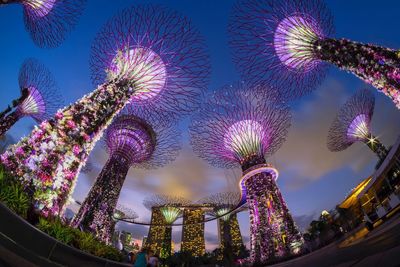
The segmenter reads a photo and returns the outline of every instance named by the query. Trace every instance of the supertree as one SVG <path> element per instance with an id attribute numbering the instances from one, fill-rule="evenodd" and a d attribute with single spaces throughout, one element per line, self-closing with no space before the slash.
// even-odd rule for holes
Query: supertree
<path id="1" fill-rule="evenodd" d="M 348 72 L 352 73 L 367 83 L 371 84 L 381 92 L 390 97 L 397 107 L 400 108 L 400 54 L 398 50 L 392 49 L 370 44 L 364 44 L 344 39 L 332 39 L 334 32 L 332 15 L 322 0 L 251 0 L 238 2 L 235 6 L 231 18 L 229 29 L 231 36 L 230 42 L 234 52 L 234 57 L 239 69 L 243 72 L 244 76 L 254 81 L 261 79 L 269 79 L 277 82 L 284 92 L 285 99 L 302 96 L 315 88 L 321 81 L 326 74 L 328 63 Z"/>
<path id="2" fill-rule="evenodd" d="M 125 205 L 117 204 L 117 207 L 116 207 L 113 215 L 114 219 L 118 220 L 123 219 L 131 219 L 133 220 L 139 218 L 138 214 L 133 210 Z"/>
<path id="3" fill-rule="evenodd" d="M 32 58 L 29 58 L 23 62 L 19 74 L 19 85 L 21 92 L 21 97 L 13 101 L 11 105 L 9 105 L 7 109 L 0 114 L 0 136 L 4 135 L 18 120 L 24 117 L 29 116 L 39 123 L 55 114 L 58 107 L 63 105 L 62 98 L 58 92 L 57 86 L 51 73 L 44 65 L 37 60 Z"/>
<path id="4" fill-rule="evenodd" d="M 0 0 L 0 5 L 13 4 L 21 4 L 24 11 L 24 20 L 25 26 L 35 44 L 42 48 L 53 48 L 59 46 L 64 41 L 65 37 L 72 29 L 76 24 L 83 11 L 86 4 L 86 0 Z"/>
<path id="5" fill-rule="evenodd" d="M 290 245 L 302 240 L 292 218 L 277 186 L 275 181 L 278 175 L 278 171 L 266 163 L 266 156 L 273 154 L 285 140 L 290 122 L 291 115 L 288 107 L 283 104 L 270 100 L 274 100 L 267 84 L 264 82 L 255 87 L 242 83 L 238 83 L 232 86 L 226 86 L 209 96 L 203 106 L 193 118 L 190 128 L 192 146 L 196 154 L 216 167 L 231 168 L 241 165 L 244 176 L 241 182 L 245 189 L 250 212 L 251 260 L 257 262 L 263 262 L 283 255 L 290 251 Z"/>
<path id="6" fill-rule="evenodd" d="M 73 221 L 72 226 L 81 228 L 92 231 L 102 240 L 109 243 L 113 234 L 115 225 L 113 217 L 120 193 L 130 167 L 148 169 L 163 166 L 172 161 L 176 158 L 180 149 L 180 133 L 173 128 L 173 124 L 167 124 L 160 120 L 149 122 L 135 115 L 134 111 L 134 107 L 129 106 L 128 111 L 118 116 L 106 131 L 105 137 L 105 141 L 110 157 L 100 173 Z"/>
<path id="7" fill-rule="evenodd" d="M 77 175 L 87 159 L 88 155 L 114 117 L 120 112 L 131 99 L 148 99 L 147 103 L 151 106 L 149 100 L 162 101 L 161 92 L 163 97 L 168 95 L 177 97 L 173 105 L 166 105 L 162 110 L 178 113 L 179 106 L 185 112 L 196 105 L 191 105 L 195 96 L 207 86 L 209 71 L 209 62 L 203 39 L 187 18 L 165 8 L 152 6 L 128 7 L 111 19 L 97 36 L 93 46 L 91 63 L 94 77 L 101 71 L 106 81 L 95 90 L 71 105 L 57 112 L 54 118 L 44 122 L 27 137 L 1 155 L 1 162 L 14 176 L 19 177 L 24 184 L 29 184 L 33 180 L 36 208 L 43 216 L 57 215 L 62 211 L 75 184 Z M 110 58 L 110 65 L 103 65 L 103 69 L 97 68 L 106 55 Z M 160 64 L 166 69 L 164 74 L 158 72 Z M 128 48 L 138 52 L 123 54 Z M 165 80 L 163 86 L 159 84 L 160 79 Z M 153 96 L 160 89 L 159 97 Z M 153 55 L 154 61 L 146 56 Z M 160 108 L 153 111 L 158 112 Z"/>
<path id="8" fill-rule="evenodd" d="M 381 160 L 385 159 L 388 152 L 387 148 L 378 140 L 378 138 L 371 134 L 371 122 L 374 110 L 375 99 L 371 91 L 367 89 L 363 89 L 356 92 L 341 108 L 333 122 L 329 130 L 327 141 L 327 145 L 330 151 L 334 151 L 335 152 L 344 150 L 356 142 L 360 141 L 367 145 Z"/>
<path id="9" fill-rule="evenodd" d="M 200 200 L 199 202 L 203 204 L 209 204 L 213 207 L 209 214 L 216 217 L 221 217 L 218 219 L 218 223 L 220 242 L 220 252 L 219 259 L 221 260 L 223 255 L 228 251 L 231 251 L 236 257 L 239 256 L 240 251 L 243 245 L 243 242 L 237 218 L 237 212 L 230 213 L 237 205 L 241 197 L 240 193 L 236 192 L 222 192 L 211 195 Z"/>
<path id="10" fill-rule="evenodd" d="M 171 195 L 158 194 L 147 197 L 143 202 L 143 205 L 152 212 L 152 225 L 150 226 L 148 238 L 147 243 L 154 252 L 160 254 L 160 258 L 168 258 L 171 254 L 172 230 L 171 224 L 176 221 L 178 217 L 182 215 L 182 206 L 185 206 L 189 204 L 189 201 L 181 197 Z M 157 218 L 160 214 L 164 220 L 160 222 Z M 153 225 L 153 223 L 160 224 L 164 225 Z"/>

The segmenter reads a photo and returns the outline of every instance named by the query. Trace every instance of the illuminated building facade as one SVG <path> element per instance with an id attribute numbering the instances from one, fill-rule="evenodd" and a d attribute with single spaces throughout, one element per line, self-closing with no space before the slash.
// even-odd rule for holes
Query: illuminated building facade
<path id="1" fill-rule="evenodd" d="M 220 250 L 223 252 L 226 248 L 231 250 L 235 256 L 239 256 L 240 250 L 243 245 L 243 242 L 239 225 L 237 218 L 237 213 L 231 215 L 227 218 L 222 218 L 218 219 L 218 226 L 219 232 Z M 222 257 L 223 255 L 222 252 L 220 256 L 219 254 L 219 259 L 223 258 Z"/>
<path id="2" fill-rule="evenodd" d="M 205 215 L 205 211 L 200 207 L 185 207 L 183 211 L 183 228 L 182 235 L 181 252 L 190 252 L 192 256 L 197 257 L 203 256 L 205 253 L 204 225 Z"/>
<path id="3" fill-rule="evenodd" d="M 155 254 L 160 255 L 166 232 L 167 228 L 165 226 L 161 226 L 165 224 L 165 223 L 163 215 L 161 212 L 160 208 L 156 207 L 153 207 L 152 209 L 151 224 L 147 238 L 143 243 L 143 247 L 145 246 L 152 250 Z M 168 229 L 171 230 L 171 228 Z"/>

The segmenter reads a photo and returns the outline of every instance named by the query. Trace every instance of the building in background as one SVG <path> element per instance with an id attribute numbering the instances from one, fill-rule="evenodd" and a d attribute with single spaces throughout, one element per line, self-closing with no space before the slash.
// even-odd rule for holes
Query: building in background
<path id="1" fill-rule="evenodd" d="M 205 253 L 204 225 L 205 216 L 205 212 L 201 206 L 197 206 L 193 205 L 192 207 L 185 207 L 183 211 L 183 224 L 182 235 L 181 252 L 189 252 L 192 256 L 196 257 L 203 256 Z"/>
<path id="2" fill-rule="evenodd" d="M 152 210 L 151 220 L 151 224 L 147 238 L 143 242 L 142 248 L 143 247 L 145 246 L 151 249 L 154 253 L 160 255 L 162 247 L 165 234 L 166 228 L 165 226 L 161 226 L 165 224 L 163 215 L 161 212 L 160 208 L 154 207 Z"/>

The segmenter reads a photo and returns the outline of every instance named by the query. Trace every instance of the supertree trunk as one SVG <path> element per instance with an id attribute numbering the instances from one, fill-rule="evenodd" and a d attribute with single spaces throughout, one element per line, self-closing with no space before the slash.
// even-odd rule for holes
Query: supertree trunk
<path id="1" fill-rule="evenodd" d="M 129 169 L 129 164 L 126 164 L 123 158 L 117 155 L 112 155 L 103 168 L 100 174 L 85 200 L 82 204 L 72 223 L 72 226 L 77 227 L 81 227 L 94 233 L 101 240 L 109 244 L 115 228 L 115 222 L 113 218 L 114 211 L 117 205 L 118 199 L 124 182 Z"/>
<path id="2" fill-rule="evenodd" d="M 164 258 L 163 259 L 170 257 L 168 256 L 171 256 L 172 245 L 172 227 L 170 226 L 165 226 L 164 237 L 163 237 L 161 249 L 160 254 L 160 258 Z"/>
<path id="3" fill-rule="evenodd" d="M 17 111 L 12 112 L 14 113 L 8 114 L 8 113 L 12 111 L 12 109 L 17 107 L 29 96 L 29 92 L 27 89 L 23 89 L 21 97 L 12 101 L 12 105 L 7 107 L 4 111 L 0 113 L 0 137 L 4 135 L 21 117 L 20 113 Z"/>
<path id="4" fill-rule="evenodd" d="M 116 115 L 121 111 L 132 96 L 134 92 L 132 84 L 113 81 L 101 85 L 94 91 L 73 104 L 56 113 L 54 118 L 41 123 L 40 127 L 36 127 L 29 136 L 24 138 L 18 143 L 10 147 L 1 157 L 1 162 L 11 174 L 19 178 L 23 184 L 28 185 L 33 181 L 35 192 L 34 200 L 36 209 L 44 216 L 60 214 L 65 206 L 75 185 L 78 174 L 88 157 L 95 144 L 101 137 L 105 129 Z"/>
<path id="5" fill-rule="evenodd" d="M 375 137 L 371 135 L 371 137 L 363 142 L 378 156 L 380 160 L 384 160 L 386 157 L 388 153 L 388 149 Z"/>
<path id="6" fill-rule="evenodd" d="M 14 111 L 14 112 L 2 118 L 0 118 L 0 137 L 4 135 L 21 117 L 17 111 Z"/>
<path id="7" fill-rule="evenodd" d="M 344 70 L 352 73 L 361 79 L 377 88 L 386 95 L 391 98 L 397 107 L 400 108 L 400 51 L 373 45 L 355 42 L 345 39 L 332 39 L 328 38 L 317 41 L 314 46 L 314 52 L 319 59 L 329 62 Z"/>
<path id="8" fill-rule="evenodd" d="M 243 243 L 237 218 L 237 214 L 231 214 L 227 220 L 219 219 L 219 224 L 221 240 L 220 244 L 222 253 L 226 247 L 227 248 L 231 249 L 234 255 L 238 256 L 240 252 L 241 246 L 243 246 Z"/>
<path id="9" fill-rule="evenodd" d="M 301 237 L 297 229 L 272 175 L 268 173 L 262 172 L 249 177 L 245 182 L 245 186 L 247 191 L 247 201 L 249 205 L 250 217 L 250 233 L 251 257 L 254 262 L 258 263 L 270 261 L 276 258 L 282 257 L 290 253 L 290 244 L 296 241 L 301 242 Z"/>

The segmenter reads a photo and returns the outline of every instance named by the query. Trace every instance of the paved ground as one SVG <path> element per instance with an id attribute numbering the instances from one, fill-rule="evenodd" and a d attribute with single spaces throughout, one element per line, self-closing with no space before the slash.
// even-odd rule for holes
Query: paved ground
<path id="1" fill-rule="evenodd" d="M 341 242 L 334 243 L 314 252 L 304 256 L 281 264 L 273 265 L 275 267 L 281 267 L 292 266 L 301 267 L 305 266 L 310 267 L 316 266 L 321 267 L 328 266 L 341 267 L 367 267 L 371 266 L 376 267 L 400 267 L 400 215 L 396 215 L 369 233 L 363 228 L 359 230 Z"/>

